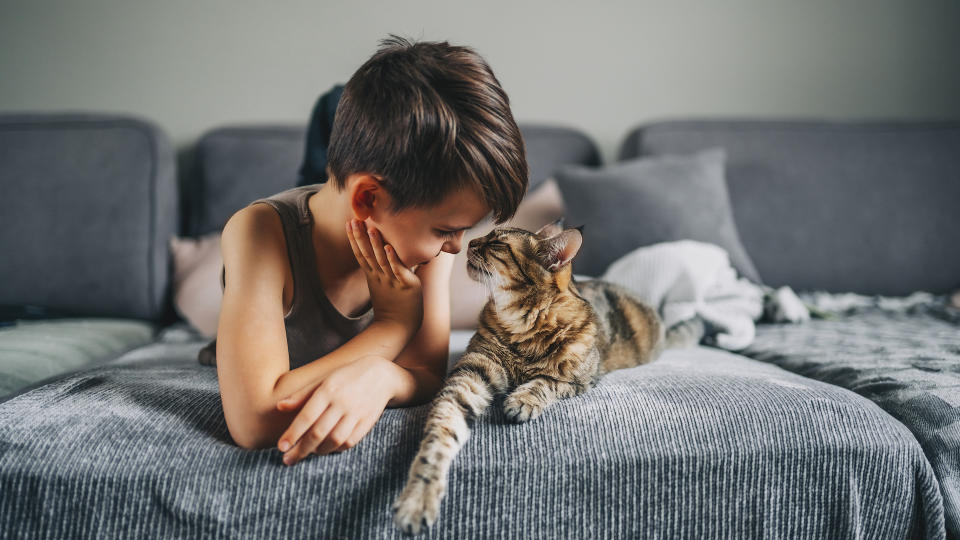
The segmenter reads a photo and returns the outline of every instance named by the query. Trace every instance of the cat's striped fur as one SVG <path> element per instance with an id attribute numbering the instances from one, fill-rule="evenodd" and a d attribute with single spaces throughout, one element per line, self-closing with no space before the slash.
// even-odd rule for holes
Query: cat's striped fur
<path id="1" fill-rule="evenodd" d="M 704 329 L 697 319 L 665 331 L 657 312 L 621 286 L 600 280 L 574 282 L 570 263 L 582 242 L 581 227 L 564 229 L 562 218 L 533 233 L 519 228 L 499 227 L 468 245 L 468 271 L 473 279 L 485 283 L 491 295 L 480 316 L 479 327 L 433 401 L 418 452 L 410 468 L 407 483 L 391 507 L 395 523 L 406 532 L 418 532 L 436 522 L 441 501 L 446 491 L 447 474 L 453 459 L 469 437 L 473 421 L 483 413 L 496 395 L 506 394 L 503 411 L 512 422 L 524 422 L 537 418 L 552 402 L 588 391 L 608 371 L 640 365 L 655 360 L 665 348 L 697 344 Z"/>

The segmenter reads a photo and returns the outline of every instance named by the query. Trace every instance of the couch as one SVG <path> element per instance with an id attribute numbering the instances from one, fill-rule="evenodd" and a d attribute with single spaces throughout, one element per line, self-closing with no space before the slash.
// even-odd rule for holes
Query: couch
<path id="1" fill-rule="evenodd" d="M 388 409 L 356 448 L 285 467 L 277 449 L 245 450 L 233 444 L 224 422 L 215 370 L 196 361 L 207 340 L 174 309 L 168 239 L 215 232 L 245 202 L 294 186 L 304 143 L 303 125 L 234 125 L 211 130 L 178 158 L 160 125 L 133 115 L 65 112 L 0 114 L 0 247 L 0 300 L 6 325 L 0 331 L 0 537 L 402 537 L 389 512 L 419 444 L 429 405 Z M 423 537 L 701 538 L 960 538 L 960 317 L 948 306 L 927 304 L 906 309 L 860 309 L 799 324 L 758 324 L 755 342 L 739 352 L 704 345 L 668 350 L 654 363 L 609 373 L 587 394 L 560 401 L 535 422 L 511 424 L 494 401 L 453 463 L 439 520 Z M 807 290 L 898 296 L 920 290 L 943 295 L 960 284 L 960 122 L 733 119 L 665 119 L 636 126 L 622 140 L 618 161 L 724 147 L 729 194 L 740 237 L 765 284 Z M 531 190 L 565 165 L 602 166 L 595 143 L 573 126 L 521 123 L 531 166 Z M 450 364 L 461 355 L 472 332 L 458 329 L 451 334 Z"/>

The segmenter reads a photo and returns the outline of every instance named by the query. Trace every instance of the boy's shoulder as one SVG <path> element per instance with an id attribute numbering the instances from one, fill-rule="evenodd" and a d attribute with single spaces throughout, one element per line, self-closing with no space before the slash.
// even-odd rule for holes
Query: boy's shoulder
<path id="1" fill-rule="evenodd" d="M 255 204 L 243 208 L 234 213 L 224 226 L 221 236 L 221 253 L 223 261 L 224 285 L 232 280 L 243 290 L 249 290 L 255 286 L 283 291 L 284 307 L 288 308 L 291 294 L 292 272 L 287 254 L 286 241 L 279 215 L 265 204 Z"/>
<path id="2" fill-rule="evenodd" d="M 286 241 L 281 219 L 277 212 L 266 204 L 252 204 L 237 211 L 232 215 L 224 226 L 221 235 L 221 249 L 225 258 L 228 251 L 248 254 L 252 257 L 263 259 L 271 259 L 282 265 L 286 265 L 287 258 L 286 251 Z"/>
<path id="3" fill-rule="evenodd" d="M 273 241 L 284 236 L 281 218 L 277 212 L 267 204 L 251 204 L 233 213 L 224 226 L 222 233 L 223 237 L 232 236 L 239 241 L 259 243 L 265 241 Z"/>

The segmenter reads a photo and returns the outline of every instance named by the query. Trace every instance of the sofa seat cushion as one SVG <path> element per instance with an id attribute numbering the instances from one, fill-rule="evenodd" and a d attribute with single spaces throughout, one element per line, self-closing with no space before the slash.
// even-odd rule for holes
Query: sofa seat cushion
<path id="1" fill-rule="evenodd" d="M 804 376 L 847 388 L 870 399 L 909 428 L 919 442 L 937 475 L 944 499 L 946 528 L 952 537 L 960 539 L 960 309 L 949 306 L 945 296 L 934 296 L 918 292 L 910 297 L 931 300 L 915 302 L 903 299 L 878 297 L 869 304 L 854 306 L 836 314 L 836 319 L 812 319 L 800 324 L 762 324 L 757 326 L 755 341 L 740 353 L 781 367 Z M 816 303 L 816 295 L 802 293 L 801 297 Z"/>
<path id="2" fill-rule="evenodd" d="M 30 386 L 60 375 L 99 364 L 114 358 L 132 349 L 153 342 L 157 327 L 150 322 L 133 319 L 99 318 L 75 318 L 69 319 L 34 320 L 19 320 L 13 325 L 0 327 L 0 400 Z"/>
<path id="3" fill-rule="evenodd" d="M 943 536 L 942 502 L 932 470 L 912 433 L 871 401 L 848 390 L 793 374 L 776 366 L 717 349 L 694 347 L 667 351 L 657 362 L 607 374 L 591 392 L 553 404 L 538 420 L 516 426 L 504 417 L 502 396 L 476 422 L 470 438 L 451 465 L 448 490 L 431 533 L 434 537 L 555 536 L 590 530 L 593 537 L 699 537 L 718 530 L 728 537 L 787 536 L 795 538 Z M 276 448 L 245 450 L 232 443 L 223 415 L 215 369 L 195 362 L 205 340 L 165 331 L 156 342 L 106 363 L 0 402 L 0 534 L 67 536 L 77 529 L 94 536 L 283 536 L 404 538 L 392 521 L 389 506 L 403 487 L 431 405 L 387 409 L 359 445 L 338 454 L 311 456 L 289 468 Z M 451 336 L 451 355 L 460 355 L 472 331 L 460 331 Z"/>

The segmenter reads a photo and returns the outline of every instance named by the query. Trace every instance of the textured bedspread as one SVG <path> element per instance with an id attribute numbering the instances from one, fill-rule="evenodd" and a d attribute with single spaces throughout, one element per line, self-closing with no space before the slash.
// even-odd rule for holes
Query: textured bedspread
<path id="1" fill-rule="evenodd" d="M 872 400 L 911 430 L 923 448 L 937 475 L 944 499 L 946 527 L 950 538 L 960 538 L 960 310 L 951 308 L 944 297 L 931 297 L 931 302 L 874 302 L 870 305 L 853 306 L 843 311 L 837 319 L 813 319 L 800 324 L 758 324 L 755 341 L 741 354 L 772 363 L 805 376 L 847 388 Z"/>
<path id="2" fill-rule="evenodd" d="M 500 398 L 480 421 L 450 469 L 450 482 L 437 524 L 424 536 L 434 538 L 492 537 L 563 538 L 688 537 L 869 538 L 944 537 L 943 504 L 933 471 L 912 433 L 870 400 L 843 388 L 798 376 L 773 365 L 709 347 L 667 351 L 656 363 L 610 373 L 589 393 L 557 403 L 535 421 L 517 426 L 505 421 Z M 196 354 L 204 341 L 159 343 L 135 350 L 113 362 L 53 381 L 0 403 L 0 537 L 314 537 L 381 538 L 402 537 L 392 523 L 388 508 L 404 484 L 430 405 L 386 410 L 369 434 L 356 447 L 336 455 L 314 456 L 287 468 L 275 449 L 248 451 L 231 444 L 220 405 L 215 369 L 197 364 Z"/>

